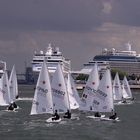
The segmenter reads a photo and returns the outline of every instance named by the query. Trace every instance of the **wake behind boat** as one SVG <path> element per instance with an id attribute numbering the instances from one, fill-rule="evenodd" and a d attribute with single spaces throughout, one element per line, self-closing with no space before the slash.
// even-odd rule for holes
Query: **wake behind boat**
<path id="1" fill-rule="evenodd" d="M 107 121 L 116 122 L 120 121 L 119 118 L 120 117 L 114 118 L 116 119 L 111 119 L 107 117 L 100 118 L 101 121 Z"/>
<path id="2" fill-rule="evenodd" d="M 24 97 L 20 97 L 16 100 L 21 101 L 32 101 L 34 99 L 32 98 Z"/>

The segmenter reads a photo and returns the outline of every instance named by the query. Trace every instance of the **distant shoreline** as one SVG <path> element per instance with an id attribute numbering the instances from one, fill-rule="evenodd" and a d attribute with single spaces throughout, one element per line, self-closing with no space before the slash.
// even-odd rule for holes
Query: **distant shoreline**
<path id="1" fill-rule="evenodd" d="M 85 86 L 85 84 L 76 84 L 77 89 L 80 90 L 84 88 Z M 140 89 L 140 84 L 138 85 L 130 85 L 130 88 L 133 89 Z"/>
<path id="2" fill-rule="evenodd" d="M 20 86 L 25 87 L 23 86 L 27 87 L 30 87 L 35 88 L 36 85 L 34 84 L 19 84 L 19 87 L 22 87 Z M 82 90 L 85 86 L 85 84 L 76 84 L 77 91 L 78 90 Z M 140 89 L 140 84 L 138 85 L 130 85 L 130 88 L 133 89 Z"/>

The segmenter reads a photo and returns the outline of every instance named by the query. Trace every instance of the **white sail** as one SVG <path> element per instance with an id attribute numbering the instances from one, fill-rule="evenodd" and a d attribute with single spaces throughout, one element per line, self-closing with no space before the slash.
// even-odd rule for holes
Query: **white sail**
<path id="1" fill-rule="evenodd" d="M 124 76 L 123 83 L 124 89 L 122 89 L 126 91 L 123 91 L 123 97 L 127 99 L 128 98 L 132 98 L 132 93 L 129 85 L 127 80 L 126 76 Z M 125 93 L 125 94 L 124 95 L 124 93 Z"/>
<path id="2" fill-rule="evenodd" d="M 124 87 L 124 84 L 121 85 L 122 95 L 124 99 L 125 99 L 129 97 Z"/>
<path id="3" fill-rule="evenodd" d="M 35 114 L 39 114 L 48 113 L 53 114 L 53 106 L 52 97 L 51 88 L 49 76 L 48 70 L 46 64 L 44 60 L 41 71 L 40 72 L 36 87 L 34 97 L 32 104 L 31 113 L 31 115 Z"/>
<path id="4" fill-rule="evenodd" d="M 80 110 L 83 110 L 92 111 L 92 105 L 93 99 L 96 93 L 97 89 L 99 85 L 99 76 L 98 71 L 97 64 L 95 64 L 90 74 L 89 73 L 89 77 L 83 92 L 81 101 Z"/>
<path id="5" fill-rule="evenodd" d="M 114 110 L 113 98 L 112 87 L 111 76 L 110 71 L 111 70 L 107 69 L 103 76 L 103 77 L 100 82 L 99 85 L 98 89 L 96 93 L 96 95 L 93 100 L 93 110 L 99 112 L 112 112 L 112 110 Z"/>
<path id="6" fill-rule="evenodd" d="M 10 102 L 15 102 L 16 98 L 18 94 L 18 89 L 17 78 L 16 73 L 15 66 L 13 66 L 10 76 L 9 80 L 10 94 Z"/>
<path id="7" fill-rule="evenodd" d="M 63 113 L 67 111 L 69 109 L 70 109 L 69 99 L 68 96 L 67 89 L 64 77 L 61 66 L 60 65 L 59 63 L 57 67 L 57 68 L 54 74 L 53 73 L 52 84 L 51 82 L 52 88 L 52 93 L 53 97 L 54 109 L 58 111 L 59 113 Z"/>
<path id="8" fill-rule="evenodd" d="M 113 83 L 113 94 L 114 100 L 122 100 L 122 92 L 121 85 L 118 73 L 116 73 Z"/>
<path id="9" fill-rule="evenodd" d="M 3 106 L 11 104 L 10 103 L 10 92 L 8 79 L 7 72 L 6 70 L 2 76 L 1 81 L 0 94 L 0 105 Z"/>
<path id="10" fill-rule="evenodd" d="M 70 106 L 71 109 L 75 109 L 79 108 L 80 97 L 79 96 L 77 90 L 75 86 L 75 84 L 71 75 L 69 74 L 71 73 L 68 73 L 67 86 L 68 94 L 69 98 Z"/>
<path id="11" fill-rule="evenodd" d="M 2 88 L 2 78 L 0 78 L 0 88 Z"/>

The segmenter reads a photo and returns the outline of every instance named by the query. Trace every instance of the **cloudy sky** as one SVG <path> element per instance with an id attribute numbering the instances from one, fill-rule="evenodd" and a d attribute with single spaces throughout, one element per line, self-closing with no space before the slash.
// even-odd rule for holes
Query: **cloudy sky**
<path id="1" fill-rule="evenodd" d="M 0 59 L 7 62 L 8 69 L 12 69 L 11 68 L 14 63 L 18 72 L 19 73 L 24 72 L 25 68 L 25 61 L 29 67 L 31 62 L 34 51 L 45 50 L 48 43 L 59 47 L 65 57 L 71 59 L 72 67 L 73 70 L 81 70 L 83 63 L 87 62 L 95 56 L 95 55 L 100 53 L 103 48 L 114 48 L 123 50 L 125 46 L 124 43 L 131 42 L 133 49 L 140 53 L 140 9 L 139 11 L 140 4 L 140 0 L 0 0 Z"/>

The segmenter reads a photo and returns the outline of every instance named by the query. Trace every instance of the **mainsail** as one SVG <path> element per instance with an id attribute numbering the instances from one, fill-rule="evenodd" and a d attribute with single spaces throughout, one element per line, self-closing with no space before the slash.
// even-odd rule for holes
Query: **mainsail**
<path id="1" fill-rule="evenodd" d="M 53 106 L 52 95 L 51 90 L 50 79 L 48 71 L 46 64 L 46 62 L 44 61 L 40 72 L 36 87 L 34 97 L 32 104 L 31 113 L 31 115 L 35 114 L 39 114 L 48 113 L 53 114 Z"/>
<path id="2" fill-rule="evenodd" d="M 9 80 L 10 94 L 10 102 L 15 102 L 16 98 L 18 95 L 18 89 L 17 78 L 16 73 L 15 66 L 13 66 L 10 76 Z"/>
<path id="3" fill-rule="evenodd" d="M 89 73 L 89 77 L 83 92 L 81 100 L 80 110 L 83 110 L 92 111 L 92 105 L 93 99 L 96 95 L 97 89 L 99 85 L 99 77 L 97 64 L 95 62 L 95 64 L 90 74 Z"/>
<path id="4" fill-rule="evenodd" d="M 67 111 L 68 110 L 70 110 L 70 106 L 68 94 L 66 84 L 64 77 L 64 75 L 62 71 L 62 69 L 59 63 L 57 67 L 57 68 L 54 74 L 53 73 L 52 84 L 51 82 L 52 87 L 52 91 L 53 99 L 54 109 L 58 111 L 59 113 L 63 113 Z"/>
<path id="5" fill-rule="evenodd" d="M 103 76 L 103 77 L 100 82 L 99 85 L 98 89 L 96 93 L 96 95 L 93 100 L 93 110 L 99 112 L 112 112 L 114 109 L 113 98 L 112 87 L 111 76 L 110 71 L 111 70 L 107 69 Z"/>
<path id="6" fill-rule="evenodd" d="M 123 91 L 123 97 L 127 99 L 132 98 L 132 93 L 129 85 L 127 80 L 126 76 L 124 76 L 123 83 L 124 89 L 122 89 L 126 91 Z M 125 94 L 124 95 L 124 93 L 125 93 Z"/>
<path id="7" fill-rule="evenodd" d="M 79 96 L 77 90 L 75 86 L 75 84 L 72 77 L 70 73 L 68 73 L 67 86 L 68 93 L 69 97 L 70 107 L 71 109 L 75 109 L 79 108 L 80 97 Z"/>
<path id="8" fill-rule="evenodd" d="M 113 83 L 113 94 L 114 100 L 116 100 L 117 101 L 122 100 L 122 92 L 121 85 L 118 73 L 116 73 Z"/>
<path id="9" fill-rule="evenodd" d="M 10 101 L 10 92 L 8 78 L 7 71 L 5 71 L 2 76 L 1 81 L 0 94 L 0 105 L 2 106 L 9 105 Z"/>

